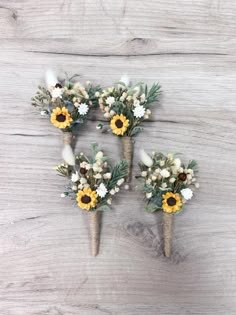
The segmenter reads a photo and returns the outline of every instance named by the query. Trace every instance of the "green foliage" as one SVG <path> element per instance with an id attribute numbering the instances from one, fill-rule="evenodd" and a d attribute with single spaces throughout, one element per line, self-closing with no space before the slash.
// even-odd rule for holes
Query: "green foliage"
<path id="1" fill-rule="evenodd" d="M 108 190 L 109 190 L 116 186 L 118 180 L 119 180 L 127 176 L 128 170 L 128 165 L 126 161 L 124 160 L 121 161 L 121 162 L 114 167 L 111 175 L 111 179 L 109 181 L 107 185 Z"/>
<path id="2" fill-rule="evenodd" d="M 148 92 L 147 85 L 146 88 L 147 98 L 147 102 L 148 104 L 154 102 L 159 96 L 161 92 L 161 86 L 157 83 L 155 83 L 155 85 L 154 83 Z"/>

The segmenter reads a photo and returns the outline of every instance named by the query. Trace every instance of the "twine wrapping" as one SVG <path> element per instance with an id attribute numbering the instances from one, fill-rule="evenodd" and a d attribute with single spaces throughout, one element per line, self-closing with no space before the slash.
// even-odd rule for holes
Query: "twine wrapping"
<path id="1" fill-rule="evenodd" d="M 91 252 L 92 256 L 97 256 L 98 252 L 99 252 L 100 236 L 100 215 L 99 211 L 93 211 L 89 212 L 90 227 L 91 245 Z"/>
<path id="2" fill-rule="evenodd" d="M 72 143 L 72 132 L 63 132 L 63 143 L 64 145 L 68 144 L 71 145 Z"/>
<path id="3" fill-rule="evenodd" d="M 162 220 L 163 222 L 163 229 L 164 247 L 164 254 L 166 257 L 170 257 L 171 256 L 172 244 L 172 231 L 173 219 L 173 215 L 165 212 L 163 212 Z"/>
<path id="4" fill-rule="evenodd" d="M 133 151 L 133 144 L 132 137 L 127 136 L 123 136 L 121 139 L 122 143 L 122 150 L 123 158 L 127 161 L 128 165 L 128 173 L 126 178 L 126 182 L 130 183 L 132 176 L 132 169 Z"/>

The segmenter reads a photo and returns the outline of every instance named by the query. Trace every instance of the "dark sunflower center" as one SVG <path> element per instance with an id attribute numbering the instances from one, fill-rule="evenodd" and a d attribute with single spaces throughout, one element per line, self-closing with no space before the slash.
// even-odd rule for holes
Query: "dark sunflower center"
<path id="1" fill-rule="evenodd" d="M 66 116 L 63 114 L 59 114 L 58 116 L 57 114 L 56 120 L 59 122 L 64 122 L 66 120 Z"/>
<path id="2" fill-rule="evenodd" d="M 178 179 L 182 181 L 185 181 L 187 177 L 188 176 L 184 173 L 180 173 L 178 176 Z"/>
<path id="3" fill-rule="evenodd" d="M 84 168 L 80 168 L 80 173 L 84 175 L 85 174 L 87 173 L 87 170 Z"/>
<path id="4" fill-rule="evenodd" d="M 81 199 L 81 201 L 85 204 L 87 204 L 91 202 L 91 200 L 90 196 L 86 195 L 84 195 Z"/>
<path id="5" fill-rule="evenodd" d="M 58 82 L 55 86 L 55 88 L 62 88 L 62 85 L 59 83 Z"/>
<path id="6" fill-rule="evenodd" d="M 122 128 L 123 127 L 123 123 L 119 118 L 115 123 L 116 127 L 118 128 Z"/>
<path id="7" fill-rule="evenodd" d="M 173 197 L 171 197 L 167 199 L 167 204 L 170 206 L 174 206 L 176 203 L 176 199 Z"/>

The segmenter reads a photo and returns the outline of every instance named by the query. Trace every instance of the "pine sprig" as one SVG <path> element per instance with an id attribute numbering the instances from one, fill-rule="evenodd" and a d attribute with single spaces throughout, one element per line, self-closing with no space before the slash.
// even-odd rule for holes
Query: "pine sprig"
<path id="1" fill-rule="evenodd" d="M 158 83 L 154 83 L 148 92 L 146 88 L 147 94 L 147 104 L 156 101 L 159 96 L 161 92 L 161 87 Z"/>
<path id="2" fill-rule="evenodd" d="M 109 181 L 107 186 L 109 190 L 116 186 L 118 180 L 119 180 L 127 176 L 128 172 L 128 165 L 126 161 L 124 160 L 121 161 L 121 162 L 114 167 L 112 172 L 111 179 Z"/>

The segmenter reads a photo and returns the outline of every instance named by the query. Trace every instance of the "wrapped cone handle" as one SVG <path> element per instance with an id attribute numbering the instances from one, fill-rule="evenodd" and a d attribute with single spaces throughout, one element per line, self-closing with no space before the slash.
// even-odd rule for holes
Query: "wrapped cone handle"
<path id="1" fill-rule="evenodd" d="M 72 143 L 72 136 L 73 138 L 72 132 L 63 132 L 63 143 L 64 145 L 68 144 L 71 145 Z"/>
<path id="2" fill-rule="evenodd" d="M 127 161 L 128 165 L 128 173 L 126 178 L 126 182 L 129 183 L 131 181 L 132 175 L 132 170 L 133 152 L 133 144 L 132 137 L 127 136 L 123 136 L 121 139 L 122 143 L 122 152 L 123 158 Z"/>
<path id="3" fill-rule="evenodd" d="M 166 257 L 170 257 L 171 256 L 172 246 L 172 233 L 173 219 L 173 215 L 165 212 L 163 212 L 162 220 L 163 222 L 163 229 L 164 247 L 164 254 Z"/>
<path id="4" fill-rule="evenodd" d="M 97 256 L 98 252 L 99 252 L 100 236 L 100 212 L 98 211 L 91 211 L 89 212 L 90 228 L 91 246 L 91 252 L 92 256 Z"/>

